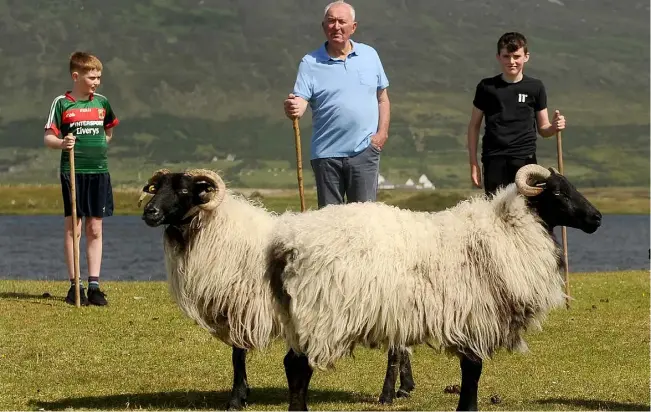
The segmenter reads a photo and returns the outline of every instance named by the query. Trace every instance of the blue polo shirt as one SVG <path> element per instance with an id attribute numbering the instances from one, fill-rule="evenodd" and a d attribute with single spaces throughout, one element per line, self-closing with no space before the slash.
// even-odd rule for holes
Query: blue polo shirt
<path id="1" fill-rule="evenodd" d="M 379 117 L 377 91 L 388 87 L 389 83 L 377 52 L 371 46 L 352 42 L 352 50 L 345 59 L 336 59 L 329 56 L 324 44 L 318 49 L 304 56 L 300 62 L 293 94 L 301 97 L 308 101 L 312 112 L 312 124 L 311 159 L 331 157 L 345 157 L 354 155 L 366 149 L 370 143 L 370 137 L 377 132 Z"/>

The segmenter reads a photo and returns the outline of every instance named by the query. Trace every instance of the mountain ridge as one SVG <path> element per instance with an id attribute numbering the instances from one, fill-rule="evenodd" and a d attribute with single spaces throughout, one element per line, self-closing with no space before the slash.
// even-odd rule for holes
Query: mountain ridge
<path id="1" fill-rule="evenodd" d="M 232 170 L 232 181 L 248 185 L 239 172 L 267 168 L 264 162 L 283 161 L 289 169 L 295 160 L 291 123 L 282 113 L 282 100 L 292 90 L 300 57 L 324 42 L 319 25 L 325 2 L 291 0 L 263 1 L 151 0 L 138 2 L 89 0 L 13 1 L 0 1 L 0 68 L 6 97 L 0 103 L 0 180 L 34 182 L 49 180 L 57 165 L 42 145 L 42 129 L 52 99 L 70 87 L 66 58 L 77 48 L 97 53 L 105 65 L 100 93 L 107 95 L 121 120 L 110 153 L 117 168 L 131 168 L 120 180 L 129 181 L 143 167 L 125 166 L 133 163 L 154 165 L 192 161 L 203 163 L 232 154 L 240 161 L 219 165 Z M 550 112 L 559 107 L 569 120 L 563 144 L 568 172 L 581 184 L 648 185 L 649 115 L 648 2 L 559 0 L 534 2 L 461 0 L 432 1 L 418 0 L 355 0 L 359 29 L 353 38 L 376 48 L 389 78 L 392 113 L 390 136 L 383 158 L 383 173 L 399 177 L 419 173 L 439 175 L 441 184 L 453 186 L 468 183 L 465 132 L 476 83 L 499 72 L 494 57 L 496 40 L 504 31 L 519 30 L 529 38 L 531 58 L 524 72 L 545 82 Z M 309 153 L 310 114 L 301 119 L 304 163 Z M 540 156 L 549 163 L 555 159 L 555 144 L 539 140 Z"/>

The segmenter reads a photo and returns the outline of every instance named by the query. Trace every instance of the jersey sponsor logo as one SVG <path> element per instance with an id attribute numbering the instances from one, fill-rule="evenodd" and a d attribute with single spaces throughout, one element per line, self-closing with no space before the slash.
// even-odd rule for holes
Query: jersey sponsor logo
<path id="1" fill-rule="evenodd" d="M 74 132 L 75 136 L 86 135 L 99 135 L 100 133 L 100 128 L 98 127 L 91 128 L 87 127 L 77 127 Z"/>
<path id="2" fill-rule="evenodd" d="M 81 121 L 100 121 L 104 119 L 105 113 L 105 109 L 93 108 L 70 108 L 70 109 L 63 111 L 62 122 L 70 124 L 71 123 Z M 103 113 L 102 117 L 100 117 L 99 112 L 101 109 Z"/>
<path id="3" fill-rule="evenodd" d="M 103 121 L 96 120 L 94 121 L 78 121 L 74 122 L 69 125 L 75 136 L 86 135 L 100 135 L 103 125 Z"/>
<path id="4" fill-rule="evenodd" d="M 526 103 L 526 99 L 528 96 L 528 94 L 518 94 L 518 102 L 524 103 L 525 101 Z"/>
<path id="5" fill-rule="evenodd" d="M 69 124 L 71 128 L 78 127 L 101 126 L 103 126 L 103 121 L 77 121 Z"/>

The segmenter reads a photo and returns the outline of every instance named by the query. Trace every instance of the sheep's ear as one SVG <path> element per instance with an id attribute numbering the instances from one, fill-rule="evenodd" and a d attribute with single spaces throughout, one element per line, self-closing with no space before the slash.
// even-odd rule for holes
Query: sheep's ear
<path id="1" fill-rule="evenodd" d="M 212 197 L 213 191 L 214 193 L 215 188 L 214 184 L 210 181 L 201 179 L 203 180 L 198 180 L 194 182 L 193 191 L 194 194 L 199 201 L 200 204 L 207 203 Z"/>

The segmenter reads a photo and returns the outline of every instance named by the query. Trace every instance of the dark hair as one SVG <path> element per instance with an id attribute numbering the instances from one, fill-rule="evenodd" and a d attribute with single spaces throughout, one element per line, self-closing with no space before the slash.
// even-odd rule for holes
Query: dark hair
<path id="1" fill-rule="evenodd" d="M 500 54 L 502 49 L 506 49 L 508 53 L 512 53 L 521 48 L 523 48 L 525 53 L 528 53 L 527 41 L 524 35 L 520 33 L 516 32 L 508 32 L 501 36 L 497 43 L 497 53 Z"/>

